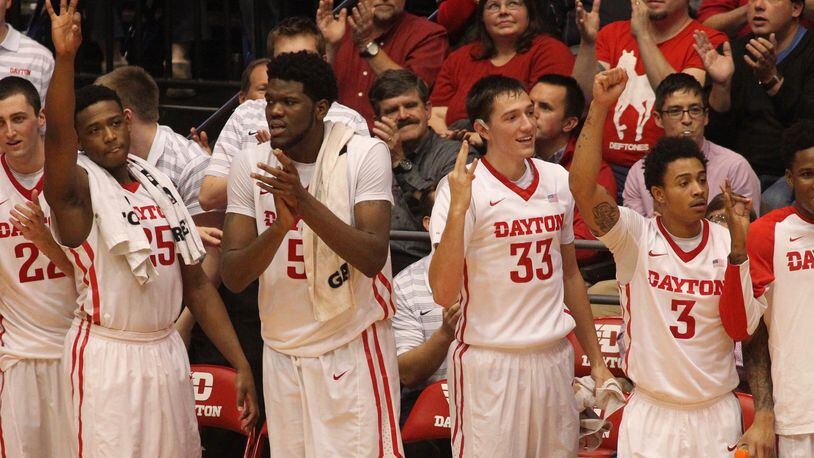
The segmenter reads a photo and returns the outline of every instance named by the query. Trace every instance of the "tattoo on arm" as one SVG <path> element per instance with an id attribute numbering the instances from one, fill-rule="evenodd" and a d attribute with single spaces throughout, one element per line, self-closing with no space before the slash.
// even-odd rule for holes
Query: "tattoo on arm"
<path id="1" fill-rule="evenodd" d="M 617 206 L 608 202 L 603 202 L 593 207 L 593 215 L 595 223 L 603 234 L 611 230 L 618 220 L 619 218 L 619 210 Z"/>
<path id="2" fill-rule="evenodd" d="M 744 343 L 743 348 L 743 356 L 747 379 L 752 392 L 756 410 L 769 410 L 773 409 L 773 385 L 771 375 L 771 363 L 768 345 L 768 332 L 764 322 L 762 321 L 750 341 Z"/>

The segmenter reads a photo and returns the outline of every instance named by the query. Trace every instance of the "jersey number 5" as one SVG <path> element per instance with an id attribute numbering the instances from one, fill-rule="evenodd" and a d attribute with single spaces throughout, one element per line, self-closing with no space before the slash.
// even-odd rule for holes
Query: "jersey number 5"
<path id="1" fill-rule="evenodd" d="M 695 333 L 695 318 L 690 314 L 697 301 L 687 300 L 681 300 L 673 299 L 671 305 L 672 312 L 680 312 L 676 322 L 683 323 L 683 326 L 670 326 L 670 330 L 676 339 L 689 339 L 693 337 Z"/>
<path id="2" fill-rule="evenodd" d="M 550 278 L 553 273 L 553 269 L 552 260 L 550 254 L 550 247 L 553 239 L 535 240 L 534 241 L 513 243 L 510 246 L 510 252 L 511 256 L 520 255 L 516 265 L 521 268 L 510 272 L 510 277 L 513 282 L 518 283 L 525 283 L 530 281 L 535 277 L 540 280 L 544 280 Z M 538 265 L 531 256 L 532 246 L 536 255 L 542 255 L 541 261 Z M 535 255 L 535 260 L 540 258 Z"/>
<path id="3" fill-rule="evenodd" d="M 37 246 L 34 243 L 27 242 L 16 245 L 14 250 L 16 258 L 25 258 L 19 272 L 19 279 L 20 283 L 39 281 L 46 278 L 51 279 L 55 279 L 65 277 L 65 274 L 57 269 L 54 263 L 49 260 L 49 262 L 45 271 L 40 267 L 32 268 L 39 256 L 40 252 Z M 26 257 L 26 251 L 28 251 L 28 255 Z"/>

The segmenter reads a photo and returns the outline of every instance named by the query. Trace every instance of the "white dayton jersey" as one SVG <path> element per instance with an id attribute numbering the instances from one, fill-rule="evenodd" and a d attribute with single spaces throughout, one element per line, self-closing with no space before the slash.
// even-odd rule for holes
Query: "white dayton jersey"
<path id="1" fill-rule="evenodd" d="M 472 184 L 472 199 L 466 215 L 464 235 L 465 253 L 463 286 L 461 293 L 462 316 L 458 323 L 455 336 L 460 342 L 476 346 L 511 349 L 543 347 L 562 339 L 574 328 L 575 322 L 565 309 L 560 245 L 573 243 L 573 219 L 574 201 L 568 186 L 568 174 L 562 166 L 530 158 L 526 163 L 526 171 L 518 185 L 496 171 L 484 157 L 477 166 Z M 450 190 L 446 177 L 439 184 L 431 220 L 430 232 L 433 245 L 440 243 L 446 222 L 450 203 Z"/>
<path id="2" fill-rule="evenodd" d="M 315 319 L 306 280 L 302 237 L 303 221 L 298 219 L 287 233 L 271 262 L 261 276 L 258 302 L 262 326 L 261 330 L 265 343 L 275 350 L 288 355 L 303 357 L 316 357 L 341 346 L 356 338 L 373 323 L 392 316 L 396 310 L 391 298 L 390 267 L 389 255 L 382 271 L 371 279 L 360 273 L 351 276 L 355 306 L 327 321 L 320 322 Z M 258 234 L 263 234 L 277 218 L 273 195 L 261 190 L 250 176 L 251 173 L 265 173 L 255 166 L 259 161 L 276 168 L 280 164 L 272 153 L 269 143 L 248 146 L 234 159 L 229 176 L 227 213 L 241 214 L 255 219 Z M 392 202 L 392 175 L 388 149 L 381 141 L 355 134 L 347 145 L 347 172 L 350 208 L 362 202 L 378 200 Z M 316 164 L 295 163 L 302 184 L 307 188 Z M 354 213 L 351 209 L 351 225 Z"/>
<path id="3" fill-rule="evenodd" d="M 814 237 L 814 221 L 805 218 L 794 207 L 790 206 L 770 212 L 750 225 L 747 244 L 754 295 L 769 307 L 765 310 L 764 320 L 768 329 L 775 411 L 776 431 L 780 435 L 814 434 L 814 368 L 811 364 L 810 353 L 814 343 L 811 327 L 814 322 Z M 757 307 L 750 309 L 749 322 L 754 323 L 762 310 Z"/>
<path id="4" fill-rule="evenodd" d="M 152 249 L 150 260 L 155 267 L 158 275 L 151 282 L 140 285 L 131 270 L 125 256 L 112 254 L 103 241 L 95 219 L 86 240 L 78 247 L 70 249 L 69 258 L 74 265 L 76 288 L 79 293 L 80 318 L 89 317 L 92 324 L 115 330 L 149 333 L 171 328 L 181 312 L 183 288 L 180 267 L 170 226 L 162 211 L 143 186 L 136 182 L 125 186 L 125 195 L 132 205 L 134 216 L 138 217 Z"/>
<path id="5" fill-rule="evenodd" d="M 623 367 L 638 389 L 657 400 L 684 405 L 710 401 L 732 391 L 739 384 L 733 355 L 734 343 L 724 329 L 719 312 L 719 307 L 730 249 L 730 235 L 724 227 L 701 220 L 702 232 L 693 239 L 679 239 L 669 234 L 658 217 L 647 219 L 628 208 L 620 207 L 619 220 L 609 232 L 600 238 L 614 254 L 624 316 L 626 353 Z"/>
<path id="6" fill-rule="evenodd" d="M 63 342 L 76 308 L 76 294 L 73 279 L 62 272 L 41 252 L 35 244 L 27 240 L 10 224 L 11 212 L 15 205 L 23 205 L 30 200 L 34 189 L 42 193 L 42 172 L 31 178 L 35 185 L 30 189 L 21 184 L 8 166 L 5 155 L 0 155 L 0 228 L 0 281 L 0 372 L 6 371 L 20 359 L 60 359 L 62 351 Z M 46 224 L 50 224 L 50 209 L 45 199 L 40 195 L 39 203 L 46 218 Z"/>

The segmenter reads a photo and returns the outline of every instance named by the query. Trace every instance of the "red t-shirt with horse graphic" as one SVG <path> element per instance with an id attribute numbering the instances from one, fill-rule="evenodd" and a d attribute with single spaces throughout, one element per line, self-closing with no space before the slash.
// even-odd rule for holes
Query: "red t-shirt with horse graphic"
<path id="1" fill-rule="evenodd" d="M 605 26 L 598 34 L 596 44 L 596 56 L 598 61 L 608 63 L 610 68 L 620 67 L 625 68 L 628 74 L 627 86 L 606 120 L 603 137 L 603 158 L 611 164 L 630 166 L 649 152 L 652 146 L 663 134 L 663 130 L 657 126 L 652 115 L 655 99 L 655 94 L 646 75 L 636 39 L 632 34 L 630 21 L 620 21 Z M 658 48 L 671 66 L 678 71 L 690 68 L 704 69 L 703 64 L 694 47 L 693 31 L 702 29 L 709 37 L 713 45 L 717 47 L 727 39 L 725 34 L 705 26 L 696 20 L 692 20 L 677 35 L 659 44 Z"/>

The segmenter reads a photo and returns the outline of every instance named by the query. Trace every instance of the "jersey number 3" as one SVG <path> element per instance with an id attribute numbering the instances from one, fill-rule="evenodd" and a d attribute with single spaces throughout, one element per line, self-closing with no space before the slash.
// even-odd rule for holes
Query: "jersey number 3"
<path id="1" fill-rule="evenodd" d="M 695 334 L 695 318 L 691 314 L 692 309 L 695 305 L 697 301 L 689 300 L 680 300 L 674 299 L 671 303 L 671 310 L 674 312 L 680 312 L 676 321 L 684 326 L 670 326 L 670 330 L 674 337 L 678 339 L 691 339 Z"/>
<path id="2" fill-rule="evenodd" d="M 510 252 L 511 256 L 521 255 L 517 261 L 518 270 L 511 271 L 510 276 L 511 280 L 516 283 L 525 283 L 530 281 L 535 278 L 542 280 L 550 278 L 553 273 L 553 269 L 552 260 L 550 254 L 550 247 L 553 239 L 548 239 L 525 242 L 513 243 L 510 246 Z M 532 247 L 534 250 L 534 255 L 543 255 L 539 264 L 537 264 L 534 259 L 539 259 L 539 256 L 532 257 Z"/>

